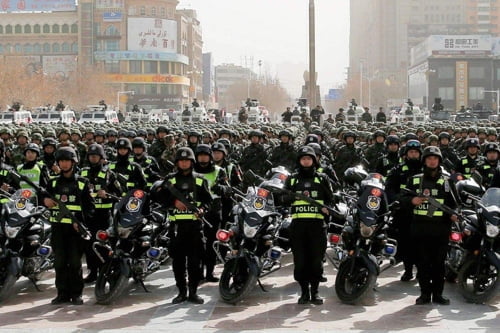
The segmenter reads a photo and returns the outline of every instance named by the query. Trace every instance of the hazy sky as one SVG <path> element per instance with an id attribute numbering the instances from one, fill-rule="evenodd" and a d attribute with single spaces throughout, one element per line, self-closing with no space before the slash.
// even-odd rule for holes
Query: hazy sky
<path id="1" fill-rule="evenodd" d="M 186 8 L 195 9 L 202 26 L 204 43 L 203 52 L 213 52 L 215 64 L 228 63 L 245 66 L 245 55 L 247 59 L 247 66 L 250 67 L 250 56 L 254 59 L 253 71 L 258 72 L 257 60 L 263 60 L 262 73 L 267 70 L 273 77 L 277 75 L 293 97 L 300 93 L 303 71 L 308 69 L 308 20 L 309 0 L 180 0 L 178 9 Z M 318 74 L 318 83 L 321 87 L 322 99 L 328 88 L 335 87 L 345 81 L 348 63 L 349 29 L 349 0 L 315 0 L 316 12 L 316 70 Z"/>

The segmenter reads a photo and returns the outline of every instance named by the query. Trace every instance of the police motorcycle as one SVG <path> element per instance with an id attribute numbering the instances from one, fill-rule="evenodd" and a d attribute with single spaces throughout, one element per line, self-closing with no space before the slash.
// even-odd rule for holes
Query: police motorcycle
<path id="1" fill-rule="evenodd" d="M 449 238 L 447 256 L 445 262 L 445 279 L 450 282 L 455 282 L 459 271 L 466 259 L 466 251 L 463 245 L 464 240 L 463 233 L 465 227 L 465 223 L 477 222 L 477 215 L 474 209 L 474 202 L 467 196 L 470 194 L 480 196 L 484 193 L 484 189 L 477 180 L 473 177 L 469 179 L 465 179 L 459 174 L 455 174 L 449 178 L 455 181 L 459 178 L 455 185 L 457 197 L 460 200 L 459 205 L 460 208 L 459 221 L 453 223 Z M 463 193 L 462 196 L 458 194 Z"/>
<path id="2" fill-rule="evenodd" d="M 216 234 L 217 239 L 213 244 L 214 249 L 224 266 L 219 283 L 220 298 L 227 303 L 235 304 L 240 301 L 250 292 L 257 282 L 264 291 L 259 279 L 276 271 L 281 268 L 280 260 L 283 253 L 283 248 L 290 248 L 289 239 L 282 236 L 287 235 L 287 229 L 283 226 L 290 224 L 290 217 L 283 218 L 287 211 L 279 211 L 279 193 L 283 188 L 286 180 L 291 174 L 282 166 L 272 169 L 272 175 L 270 179 L 266 180 L 253 174 L 251 171 L 247 172 L 252 178 L 262 180 L 259 185 L 250 186 L 245 194 L 241 193 L 234 194 L 241 201 L 236 203 L 233 209 L 234 222 L 229 224 L 231 228 L 218 230 Z M 229 251 L 228 255 L 223 259 L 221 248 L 226 247 Z"/>
<path id="3" fill-rule="evenodd" d="M 98 304 L 110 304 L 122 293 L 131 277 L 142 286 L 144 290 L 148 292 L 144 284 L 146 277 L 158 270 L 161 264 L 167 257 L 167 241 L 166 234 L 168 229 L 167 222 L 163 214 L 153 207 L 148 193 L 139 189 L 132 189 L 113 207 L 113 225 L 107 230 L 99 230 L 96 235 L 96 241 L 93 245 L 93 250 L 104 265 L 100 270 L 95 285 L 95 295 Z"/>
<path id="4" fill-rule="evenodd" d="M 460 194 L 466 196 L 474 201 L 475 208 L 477 212 L 477 219 L 471 219 L 466 225 L 464 231 L 464 247 L 467 251 L 467 255 L 463 264 L 458 273 L 458 286 L 460 294 L 469 302 L 474 303 L 483 303 L 487 302 L 497 295 L 499 289 L 500 271 L 500 243 L 499 239 L 500 227 L 500 188 L 489 188 L 482 197 L 471 195 L 464 191 Z"/>
<path id="5" fill-rule="evenodd" d="M 341 301 L 348 304 L 354 304 L 366 297 L 369 292 L 374 288 L 378 274 L 382 272 L 396 264 L 395 256 L 397 249 L 397 241 L 387 236 L 387 230 L 391 221 L 390 216 L 392 212 L 397 206 L 397 202 L 391 206 L 388 205 L 383 178 L 380 174 L 372 173 L 359 183 L 358 199 L 349 209 L 347 220 L 342 232 L 342 238 L 347 255 L 343 257 L 338 269 L 335 284 L 335 291 Z M 348 168 L 345 173 L 345 178 L 347 182 L 358 181 L 362 178 L 362 173 L 356 172 L 356 168 Z"/>
<path id="6" fill-rule="evenodd" d="M 20 189 L 11 195 L 1 194 L 0 197 L 9 199 L 1 208 L 0 222 L 1 226 L 0 235 L 0 301 L 6 300 L 13 290 L 14 284 L 20 276 L 25 276 L 33 283 L 36 289 L 40 291 L 36 283 L 40 280 L 43 273 L 53 268 L 53 253 L 50 244 L 51 229 L 48 220 L 48 210 L 44 207 L 38 205 L 37 196 L 35 192 L 29 189 Z"/>

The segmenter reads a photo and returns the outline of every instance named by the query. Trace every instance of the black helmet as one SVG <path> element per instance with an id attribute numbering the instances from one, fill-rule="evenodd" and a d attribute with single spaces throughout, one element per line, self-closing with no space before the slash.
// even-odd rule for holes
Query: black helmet
<path id="1" fill-rule="evenodd" d="M 281 130 L 278 135 L 280 137 L 284 136 L 288 136 L 291 139 L 293 139 L 293 135 L 289 130 L 283 129 L 285 130 Z"/>
<path id="2" fill-rule="evenodd" d="M 422 149 L 420 141 L 411 139 L 407 142 L 404 148 L 404 152 L 405 156 L 407 154 L 409 150 L 416 150 L 422 153 Z"/>
<path id="3" fill-rule="evenodd" d="M 308 134 L 306 138 L 305 143 L 307 146 L 310 143 L 319 143 L 319 139 L 317 135 L 315 134 Z"/>
<path id="4" fill-rule="evenodd" d="M 42 141 L 42 148 L 44 148 L 48 146 L 54 146 L 52 147 L 57 148 L 57 141 L 53 138 L 47 138 Z"/>
<path id="5" fill-rule="evenodd" d="M 345 140 L 349 137 L 355 138 L 353 139 L 356 140 L 357 136 L 355 132 L 349 130 L 349 131 L 344 132 L 343 135 L 343 140 Z"/>
<path id="6" fill-rule="evenodd" d="M 375 140 L 378 136 L 382 136 L 385 140 L 386 137 L 386 133 L 384 131 L 380 130 L 376 130 L 373 134 L 373 139 Z"/>
<path id="7" fill-rule="evenodd" d="M 24 155 L 25 155 L 27 151 L 31 151 L 35 152 L 39 157 L 40 155 L 40 150 L 39 146 L 35 143 L 30 143 L 25 147 L 24 151 Z"/>
<path id="8" fill-rule="evenodd" d="M 465 148 L 474 147 L 480 148 L 479 138 L 467 138 L 465 142 Z"/>
<path id="9" fill-rule="evenodd" d="M 212 144 L 211 149 L 213 151 L 218 151 L 223 152 L 225 156 L 227 156 L 227 152 L 226 148 L 224 144 L 220 142 L 216 142 Z"/>
<path id="10" fill-rule="evenodd" d="M 304 156 L 310 156 L 313 160 L 315 165 L 317 165 L 317 159 L 315 151 L 313 147 L 306 145 L 304 146 L 303 146 L 298 150 L 297 159 L 297 163 L 299 163 L 300 159 Z"/>
<path id="11" fill-rule="evenodd" d="M 94 133 L 94 137 L 99 136 L 105 137 L 106 136 L 106 132 L 102 129 L 96 129 Z"/>
<path id="12" fill-rule="evenodd" d="M 486 156 L 487 153 L 491 151 L 495 151 L 499 153 L 500 153 L 500 149 L 497 143 L 487 143 L 484 147 L 484 155 Z"/>
<path id="13" fill-rule="evenodd" d="M 193 130 L 192 130 L 188 132 L 188 138 L 194 136 L 200 139 L 202 136 L 202 135 L 199 131 Z"/>
<path id="14" fill-rule="evenodd" d="M 406 133 L 404 137 L 405 139 L 405 141 L 414 140 L 418 140 L 418 136 L 414 133 L 413 132 L 410 132 Z"/>
<path id="15" fill-rule="evenodd" d="M 132 146 L 130 140 L 126 138 L 120 138 L 116 143 L 116 149 L 118 150 L 121 148 L 125 148 L 129 150 L 130 151 L 132 150 Z"/>
<path id="16" fill-rule="evenodd" d="M 143 128 L 137 130 L 137 136 L 142 137 L 147 137 L 148 133 L 146 130 L 147 129 L 141 129 Z"/>
<path id="17" fill-rule="evenodd" d="M 441 152 L 439 148 L 434 146 L 429 146 L 424 149 L 424 150 L 421 158 L 423 163 L 427 157 L 430 156 L 435 156 L 439 157 L 440 162 L 442 162 L 442 156 Z"/>
<path id="18" fill-rule="evenodd" d="M 438 138 L 439 136 L 439 140 L 443 139 L 444 138 L 448 138 L 446 139 L 451 140 L 451 136 L 450 135 L 448 132 L 440 132 Z"/>
<path id="19" fill-rule="evenodd" d="M 386 146 L 390 146 L 389 145 L 394 143 L 400 145 L 400 138 L 396 135 L 389 135 L 386 140 Z"/>
<path id="20" fill-rule="evenodd" d="M 69 160 L 75 162 L 73 163 L 78 163 L 78 157 L 76 152 L 72 147 L 64 146 L 65 147 L 61 147 L 56 151 L 55 158 L 57 162 L 63 160 Z"/>
<path id="21" fill-rule="evenodd" d="M 131 141 L 132 148 L 143 148 L 145 150 L 147 149 L 147 145 L 144 139 L 145 138 L 140 137 L 136 137 Z"/>
<path id="22" fill-rule="evenodd" d="M 206 154 L 210 156 L 211 156 L 212 152 L 212 151 L 209 145 L 205 144 L 198 144 L 195 150 L 195 156 L 197 156 L 200 154 Z"/>
<path id="23" fill-rule="evenodd" d="M 254 136 L 256 136 L 260 138 L 264 137 L 263 131 L 262 133 L 260 130 L 251 130 L 248 135 L 248 139 L 250 139 Z"/>
<path id="24" fill-rule="evenodd" d="M 230 152 L 231 150 L 231 146 L 232 148 L 230 141 L 228 139 L 222 138 L 217 141 L 218 143 L 222 143 L 225 147 L 226 148 L 226 152 Z"/>
<path id="25" fill-rule="evenodd" d="M 106 156 L 103 148 L 100 144 L 94 143 L 90 145 L 87 152 L 87 156 L 92 155 L 98 155 L 105 160 Z"/>
<path id="26" fill-rule="evenodd" d="M 193 152 L 191 148 L 187 147 L 182 147 L 177 150 L 175 158 L 175 162 L 176 162 L 180 160 L 190 160 L 194 163 L 196 162 L 194 153 Z"/>
<path id="27" fill-rule="evenodd" d="M 317 143 L 313 142 L 309 143 L 306 145 L 313 148 L 316 155 L 317 156 L 323 155 L 322 154 L 321 146 Z"/>
<path id="28" fill-rule="evenodd" d="M 156 129 L 156 133 L 157 135 L 161 132 L 168 133 L 168 130 L 166 126 L 161 125 Z"/>
<path id="29" fill-rule="evenodd" d="M 113 136 L 118 136 L 118 132 L 114 129 L 108 129 L 106 133 L 107 138 L 108 137 Z"/>
<path id="30" fill-rule="evenodd" d="M 232 137 L 232 134 L 230 130 L 225 128 L 221 128 L 223 129 L 219 130 L 219 136 L 225 135 L 223 134 L 229 135 L 229 137 Z"/>

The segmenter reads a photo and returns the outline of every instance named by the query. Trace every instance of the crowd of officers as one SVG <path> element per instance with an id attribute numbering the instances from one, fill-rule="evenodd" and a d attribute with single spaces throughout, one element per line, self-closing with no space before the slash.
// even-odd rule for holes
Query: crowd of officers
<path id="1" fill-rule="evenodd" d="M 250 170 L 263 177 L 274 166 L 283 166 L 292 172 L 285 186 L 293 193 L 300 193 L 330 207 L 338 201 L 333 193 L 344 186 L 344 173 L 349 167 L 363 165 L 368 171 L 382 174 L 385 178 L 389 202 L 400 201 L 405 208 L 396 213 L 391 231 L 399 240 L 398 260 L 403 262 L 405 270 L 400 281 L 412 281 L 416 264 L 421 292 L 416 304 L 434 302 L 446 305 L 450 301 L 442 295 L 444 283 L 444 262 L 451 223 L 457 216 L 449 216 L 438 209 L 429 216 L 429 208 L 425 196 L 431 195 L 453 207 L 458 204 L 450 191 L 449 175 L 457 172 L 467 178 L 476 173 L 481 174 L 484 187 L 500 186 L 499 149 L 497 131 L 493 124 L 488 128 L 473 126 L 458 128 L 455 124 L 434 122 L 418 128 L 410 128 L 411 124 L 391 126 L 382 123 L 354 125 L 326 121 L 321 128 L 314 122 L 306 128 L 285 123 L 266 125 L 163 125 L 133 124 L 107 128 L 77 127 L 5 127 L 0 129 L 0 184 L 3 190 L 12 191 L 18 188 L 30 188 L 30 184 L 11 176 L 14 171 L 48 191 L 49 195 L 39 194 L 41 202 L 51 210 L 52 244 L 54 251 L 57 295 L 52 304 L 68 303 L 81 304 L 84 284 L 96 281 L 100 263 L 90 246 L 93 240 L 83 241 L 77 232 L 78 227 L 68 218 L 59 219 L 58 206 L 52 196 L 62 201 L 93 234 L 111 226 L 112 198 L 123 196 L 131 189 L 144 189 L 167 209 L 171 224 L 169 249 L 178 292 L 172 303 L 188 301 L 203 304 L 203 300 L 196 292 L 201 281 L 215 282 L 219 280 L 214 274 L 216 256 L 211 246 L 218 228 L 225 227 L 231 213 L 231 197 L 235 189 L 245 190 L 248 185 L 243 174 Z M 294 277 L 301 287 L 300 304 L 324 302 L 318 294 L 319 283 L 325 280 L 323 269 L 329 213 L 292 195 L 284 196 L 284 204 L 291 207 L 292 223 L 290 230 L 295 269 Z M 196 206 L 196 210 L 189 207 L 172 192 L 172 186 Z M 83 279 L 82 254 L 86 257 L 88 275 Z M 411 197 L 403 188 L 410 188 L 420 195 Z M 202 215 L 209 223 L 199 223 Z"/>

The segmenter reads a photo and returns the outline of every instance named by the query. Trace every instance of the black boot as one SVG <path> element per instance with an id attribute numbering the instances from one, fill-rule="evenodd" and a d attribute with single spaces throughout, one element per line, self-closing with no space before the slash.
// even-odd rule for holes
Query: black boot
<path id="1" fill-rule="evenodd" d="M 298 300 L 298 304 L 307 304 L 310 300 L 310 295 L 309 284 L 306 282 L 299 282 L 301 289 L 301 295 Z"/>
<path id="2" fill-rule="evenodd" d="M 179 291 L 178 295 L 172 300 L 172 304 L 178 304 L 183 302 L 187 300 L 187 291 L 186 287 L 178 287 Z"/>
<path id="3" fill-rule="evenodd" d="M 70 298 L 68 295 L 60 294 L 58 293 L 57 297 L 51 300 L 51 304 L 53 305 L 57 305 L 61 304 L 68 303 L 72 300 Z"/>
<path id="4" fill-rule="evenodd" d="M 450 304 L 450 300 L 446 297 L 445 297 L 441 294 L 433 294 L 432 298 L 432 302 L 435 303 L 442 305 L 448 305 Z"/>
<path id="5" fill-rule="evenodd" d="M 203 304 L 204 302 L 204 301 L 201 297 L 197 295 L 197 287 L 189 287 L 189 295 L 188 300 L 193 303 L 198 304 Z"/>
<path id="6" fill-rule="evenodd" d="M 323 298 L 320 297 L 318 293 L 319 283 L 320 282 L 311 282 L 311 303 L 317 305 L 322 305 L 324 302 Z"/>
<path id="7" fill-rule="evenodd" d="M 422 305 L 429 304 L 431 301 L 431 296 L 430 294 L 422 293 L 416 300 L 416 305 Z"/>
<path id="8" fill-rule="evenodd" d="M 205 281 L 210 282 L 218 282 L 219 280 L 219 278 L 215 277 L 213 274 L 214 269 L 214 265 L 208 264 L 206 266 L 206 270 Z"/>
<path id="9" fill-rule="evenodd" d="M 90 270 L 88 275 L 83 279 L 83 282 L 86 283 L 86 284 L 95 282 L 97 279 L 97 270 L 95 269 L 91 269 L 93 270 Z"/>

